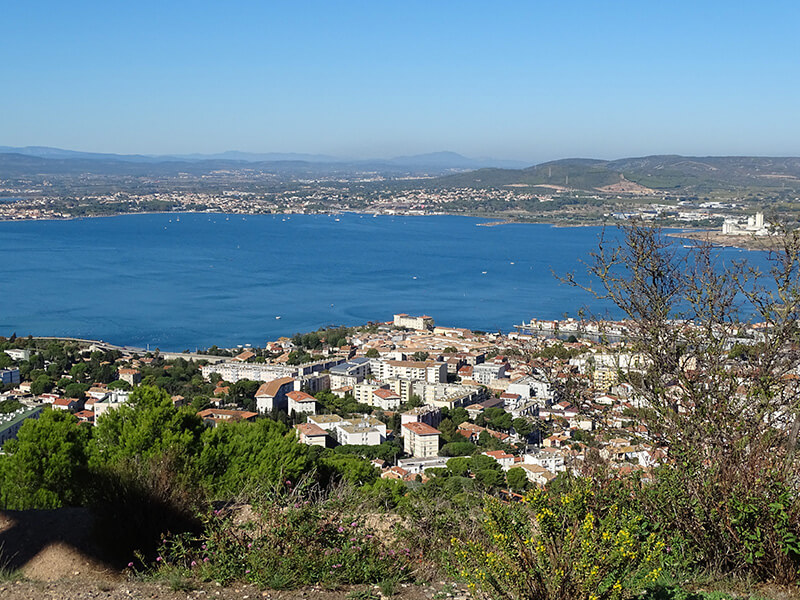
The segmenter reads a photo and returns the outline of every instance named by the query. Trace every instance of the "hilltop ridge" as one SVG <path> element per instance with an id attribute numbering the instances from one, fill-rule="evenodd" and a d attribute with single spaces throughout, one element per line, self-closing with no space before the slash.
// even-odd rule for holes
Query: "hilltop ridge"
<path id="1" fill-rule="evenodd" d="M 555 186 L 562 188 L 582 190 L 596 190 L 625 181 L 631 182 L 651 191 L 675 191 L 705 193 L 720 190 L 732 191 L 738 188 L 751 187 L 790 189 L 800 189 L 800 157 L 751 157 L 747 156 L 693 157 L 674 155 L 654 155 L 642 157 L 623 158 L 609 161 L 583 158 L 572 158 L 550 161 L 522 169 L 508 169 L 486 168 L 475 171 L 444 176 L 436 180 L 436 184 L 445 187 L 498 187 L 511 185 L 537 187 Z"/>

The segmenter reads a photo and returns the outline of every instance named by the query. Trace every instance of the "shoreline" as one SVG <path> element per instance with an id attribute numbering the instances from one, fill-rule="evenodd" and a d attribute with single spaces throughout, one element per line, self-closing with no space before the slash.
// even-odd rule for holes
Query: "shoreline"
<path id="1" fill-rule="evenodd" d="M 741 235 L 726 235 L 717 230 L 702 229 L 704 230 L 684 230 L 667 233 L 667 236 L 677 239 L 690 240 L 694 242 L 708 243 L 715 247 L 722 248 L 733 248 L 751 251 L 767 251 L 774 250 L 780 247 L 780 239 L 772 236 L 765 236 L 759 237 L 747 234 Z"/>
<path id="2" fill-rule="evenodd" d="M 482 220 L 477 226 L 492 227 L 507 225 L 545 225 L 556 228 L 576 228 L 603 227 L 623 225 L 623 222 L 571 223 L 567 223 L 556 220 L 538 221 L 520 220 L 465 213 L 438 212 L 423 214 L 417 212 L 388 214 L 372 211 L 334 210 L 327 212 L 304 213 L 294 212 L 260 212 L 242 213 L 218 211 L 207 211 L 177 210 L 179 211 L 148 211 L 63 217 L 4 219 L 0 218 L 0 224 L 9 223 L 52 222 L 69 221 L 147 215 L 188 215 L 199 214 L 234 216 L 311 216 L 349 214 L 373 217 L 432 217 L 441 216 L 464 217 Z M 673 227 L 662 227 L 666 230 L 674 230 L 679 228 Z M 690 231 L 700 233 L 708 230 L 699 229 Z"/>
<path id="3" fill-rule="evenodd" d="M 301 213 L 296 212 L 252 213 L 233 213 L 211 210 L 196 211 L 188 210 L 178 211 L 157 211 L 125 212 L 110 214 L 47 218 L 0 219 L 0 225 L 7 223 L 49 222 L 70 221 L 145 215 L 219 215 L 243 217 L 252 216 L 310 216 L 346 214 L 375 217 L 424 217 L 443 216 L 464 217 L 482 220 L 475 226 L 494 227 L 519 224 L 524 225 L 544 225 L 556 228 L 618 227 L 625 222 L 579 223 L 565 223 L 557 220 L 539 221 L 517 220 L 513 218 L 500 218 L 483 215 L 441 212 L 422 214 L 417 212 L 387 214 L 373 211 L 365 212 L 349 210 L 333 210 L 329 212 Z M 709 243 L 716 247 L 761 251 L 774 250 L 780 246 L 773 237 L 757 237 L 749 235 L 725 235 L 716 230 L 684 228 L 661 226 L 668 237 Z"/>

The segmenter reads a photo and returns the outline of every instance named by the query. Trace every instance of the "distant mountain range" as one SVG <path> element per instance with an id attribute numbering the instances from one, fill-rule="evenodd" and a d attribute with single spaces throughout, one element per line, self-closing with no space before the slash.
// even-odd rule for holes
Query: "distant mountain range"
<path id="1" fill-rule="evenodd" d="M 283 153 L 254 153 L 231 151 L 214 154 L 146 155 L 134 155 L 86 152 L 39 146 L 18 147 L 0 146 L 0 155 L 12 154 L 48 160 L 125 162 L 143 164 L 195 162 L 199 163 L 220 162 L 228 166 L 237 163 L 269 164 L 276 163 L 304 163 L 310 165 L 340 165 L 349 169 L 371 169 L 396 168 L 418 170 L 432 170 L 440 172 L 452 170 L 465 170 L 483 168 L 521 168 L 527 166 L 526 162 L 488 158 L 468 158 L 454 152 L 447 151 L 382 159 L 344 159 L 321 154 Z M 61 164 L 62 169 L 69 165 Z"/>
<path id="2" fill-rule="evenodd" d="M 232 151 L 214 154 L 165 155 L 161 156 L 91 153 L 44 147 L 0 147 L 0 177 L 91 174 L 113 176 L 173 176 L 184 173 L 198 176 L 217 171 L 249 171 L 304 178 L 339 176 L 346 177 L 375 172 L 391 177 L 412 178 L 404 183 L 399 181 L 397 185 L 416 186 L 413 178 L 426 176 L 425 185 L 442 188 L 462 187 L 489 188 L 511 187 L 562 190 L 602 191 L 606 193 L 664 191 L 699 194 L 723 191 L 755 193 L 760 190 L 800 190 L 800 157 L 688 157 L 673 155 L 661 155 L 608 161 L 592 159 L 563 159 L 530 166 L 514 161 L 468 158 L 453 152 L 439 152 L 386 159 L 348 160 L 316 154 L 276 153 L 255 154 Z"/>

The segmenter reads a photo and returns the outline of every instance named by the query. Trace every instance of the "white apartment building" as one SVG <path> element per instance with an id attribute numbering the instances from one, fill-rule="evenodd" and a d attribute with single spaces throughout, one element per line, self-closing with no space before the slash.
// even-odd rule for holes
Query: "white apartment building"
<path id="1" fill-rule="evenodd" d="M 263 414 L 275 410 L 288 410 L 288 393 L 294 390 L 294 379 L 291 377 L 284 377 L 262 384 L 258 389 L 255 396 L 257 411 Z"/>
<path id="2" fill-rule="evenodd" d="M 434 319 L 431 317 L 426 315 L 418 316 L 411 316 L 404 313 L 396 314 L 395 313 L 393 322 L 396 327 L 402 327 L 417 330 L 426 330 L 433 329 L 434 325 Z"/>
<path id="3" fill-rule="evenodd" d="M 401 401 L 400 395 L 391 390 L 382 388 L 374 390 L 371 396 L 370 405 L 377 407 L 385 411 L 392 411 L 396 410 L 400 407 Z"/>
<path id="4" fill-rule="evenodd" d="M 344 419 L 336 415 L 309 415 L 307 421 L 325 431 L 341 445 L 378 445 L 386 440 L 386 425 L 376 418 L 366 415 L 353 419 Z"/>
<path id="5" fill-rule="evenodd" d="M 288 366 L 253 363 L 229 362 L 223 362 L 211 365 L 206 365 L 201 367 L 201 372 L 204 378 L 208 379 L 212 374 L 216 373 L 220 375 L 223 380 L 232 383 L 242 380 L 247 380 L 269 382 L 279 378 L 292 377 L 296 375 L 296 369 Z"/>
<path id="6" fill-rule="evenodd" d="M 423 458 L 419 457 L 406 458 L 398 460 L 398 466 L 403 469 L 412 474 L 423 474 L 426 470 L 434 468 L 443 468 L 447 466 L 448 457 L 431 456 Z"/>
<path id="7" fill-rule="evenodd" d="M 320 415 L 308 415 L 307 422 L 315 425 L 326 431 L 331 432 L 336 426 L 336 425 L 344 420 L 342 417 L 332 414 L 324 414 Z"/>
<path id="8" fill-rule="evenodd" d="M 401 425 L 414 422 L 421 422 L 435 428 L 438 427 L 441 421 L 441 408 L 430 405 L 423 405 L 412 409 L 401 414 Z"/>
<path id="9" fill-rule="evenodd" d="M 3 351 L 15 361 L 25 361 L 29 360 L 32 354 L 31 350 L 27 349 L 17 349 L 14 348 Z"/>
<path id="10" fill-rule="evenodd" d="M 404 445 L 404 451 L 408 454 L 422 458 L 438 456 L 439 446 L 439 441 L 440 431 L 422 422 L 413 422 L 404 424 L 400 427 L 403 433 Z"/>
<path id="11" fill-rule="evenodd" d="M 506 376 L 506 364 L 482 363 L 474 366 L 473 371 L 472 379 L 478 383 L 485 385 L 491 385 L 493 382 Z"/>
<path id="12" fill-rule="evenodd" d="M 361 418 L 353 419 L 343 420 L 335 425 L 331 433 L 338 442 L 343 445 L 378 445 L 386 440 L 386 425 L 378 419 L 364 414 Z"/>
<path id="13" fill-rule="evenodd" d="M 542 448 L 532 453 L 524 455 L 524 464 L 537 465 L 544 468 L 553 473 L 555 473 L 566 470 L 565 462 L 563 454 L 556 448 Z"/>
<path id="14" fill-rule="evenodd" d="M 376 378 L 383 381 L 396 378 L 414 381 L 424 381 L 430 383 L 447 383 L 447 366 L 446 362 L 426 361 L 402 361 L 375 359 L 370 359 L 370 365 L 371 371 Z"/>
<path id="15" fill-rule="evenodd" d="M 389 389 L 389 385 L 385 383 L 362 382 L 355 385 L 352 392 L 353 396 L 358 403 L 370 405 L 372 404 L 372 393 L 378 389 Z"/>
<path id="16" fill-rule="evenodd" d="M 507 393 L 519 395 L 523 400 L 530 400 L 535 398 L 543 403 L 548 399 L 552 399 L 552 393 L 550 385 L 547 382 L 528 375 L 517 378 L 511 382 L 506 390 Z"/>
<path id="17" fill-rule="evenodd" d="M 297 414 L 315 414 L 316 410 L 316 399 L 307 393 L 302 391 L 291 391 L 286 394 L 288 401 L 288 411 L 290 415 L 293 412 Z"/>
<path id="18" fill-rule="evenodd" d="M 465 407 L 489 397 L 485 389 L 478 386 L 469 386 L 458 384 L 439 383 L 433 384 L 422 382 L 414 384 L 414 393 L 418 395 L 424 403 L 437 407 L 451 409 L 457 407 Z"/>
<path id="19" fill-rule="evenodd" d="M 359 383 L 363 381 L 370 372 L 370 360 L 364 357 L 357 357 L 353 359 L 342 363 L 331 368 L 329 372 L 330 384 L 330 389 L 335 389 L 347 386 L 354 387 Z"/>
<path id="20" fill-rule="evenodd" d="M 340 357 L 335 357 L 295 366 L 257 363 L 244 363 L 231 360 L 201 367 L 201 372 L 207 380 L 212 373 L 218 373 L 224 381 L 233 383 L 244 379 L 256 381 L 269 382 L 279 378 L 290 377 L 300 377 L 317 373 L 321 373 L 326 370 L 331 369 L 345 360 Z"/>

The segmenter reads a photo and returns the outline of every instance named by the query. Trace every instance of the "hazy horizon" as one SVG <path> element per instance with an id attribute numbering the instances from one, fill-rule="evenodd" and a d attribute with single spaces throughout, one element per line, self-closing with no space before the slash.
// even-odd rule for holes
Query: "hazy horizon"
<path id="1" fill-rule="evenodd" d="M 286 152 L 279 150 L 251 151 L 243 151 L 236 149 L 228 149 L 220 151 L 202 152 L 182 152 L 167 154 L 151 152 L 138 153 L 102 152 L 90 149 L 62 148 L 42 145 L 10 146 L 6 144 L 0 144 L 0 152 L 8 152 L 5 148 L 34 149 L 45 149 L 92 154 L 103 154 L 123 156 L 139 156 L 151 158 L 165 158 L 170 159 L 193 156 L 198 158 L 215 157 L 231 153 L 250 155 L 294 155 L 309 157 L 308 161 L 313 162 L 313 157 L 325 157 L 332 160 L 343 162 L 354 161 L 388 161 L 400 158 L 451 153 L 459 155 L 466 159 L 478 161 L 482 159 L 500 161 L 527 163 L 524 159 L 502 156 L 473 156 L 447 149 L 433 150 L 414 154 L 387 156 L 347 156 L 328 154 L 317 152 Z M 530 162 L 530 166 L 562 160 L 591 160 L 612 161 L 651 156 L 681 156 L 687 158 L 732 157 L 779 158 L 800 158 L 800 152 L 796 155 L 754 154 L 756 153 L 705 155 L 692 155 L 664 152 L 657 152 L 648 155 L 604 156 L 559 156 Z"/>
<path id="2" fill-rule="evenodd" d="M 5 116 L 0 143 L 10 146 L 44 146 L 99 153 L 165 155 L 226 152 L 322 154 L 345 158 L 384 158 L 451 150 L 466 157 L 514 160 L 534 164 L 569 156 L 608 159 L 659 154 L 698 156 L 800 156 L 800 120 L 796 118 L 796 99 L 800 94 L 800 45 L 794 30 L 800 6 L 785 1 L 767 4 L 681 1 L 662 5 L 622 2 L 611 5 L 582 1 L 551 4 L 512 2 L 501 5 L 409 2 L 397 6 L 365 2 L 268 4 L 237 1 L 224 4 L 200 2 L 109 4 L 95 1 L 67 4 L 51 1 L 9 4 L 4 13 L 10 26 L 0 42 L 6 60 L 1 68 L 7 92 L 0 97 L 0 108 Z"/>

